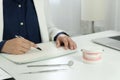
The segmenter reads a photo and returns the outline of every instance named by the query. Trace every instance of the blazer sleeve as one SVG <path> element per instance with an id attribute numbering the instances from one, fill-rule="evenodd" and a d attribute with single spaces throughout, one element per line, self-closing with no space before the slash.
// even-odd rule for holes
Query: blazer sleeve
<path id="1" fill-rule="evenodd" d="M 0 53 L 6 41 L 4 40 L 5 41 L 1 41 L 0 44 Z"/>
<path id="2" fill-rule="evenodd" d="M 49 25 L 48 30 L 50 40 L 54 40 L 55 36 L 59 34 L 59 33 L 63 33 L 64 32 L 65 34 L 65 31 L 59 29 L 55 27 L 50 27 Z"/>

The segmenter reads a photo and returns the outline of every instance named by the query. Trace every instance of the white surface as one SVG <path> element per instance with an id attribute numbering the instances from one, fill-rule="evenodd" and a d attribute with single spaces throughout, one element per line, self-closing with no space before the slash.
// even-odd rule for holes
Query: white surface
<path id="1" fill-rule="evenodd" d="M 11 78 L 13 77 L 11 76 L 5 71 L 1 68 L 0 69 L 0 80 Z"/>
<path id="2" fill-rule="evenodd" d="M 72 60 L 74 61 L 74 65 L 73 66 L 69 68 L 68 66 L 60 67 L 49 67 L 39 68 L 41 67 L 35 68 L 28 68 L 26 67 L 28 64 L 21 65 L 18 65 L 11 62 L 2 57 L 0 57 L 0 66 L 6 70 L 13 76 L 17 79 L 15 80 L 120 80 L 120 52 L 103 46 L 92 43 L 91 40 L 92 39 L 103 37 L 114 35 L 120 34 L 119 33 L 112 31 L 108 31 L 106 32 L 97 33 L 83 36 L 74 37 L 73 40 L 77 43 L 79 52 L 75 54 L 70 55 L 62 57 L 49 60 L 42 61 L 31 63 L 29 63 L 29 65 L 32 64 L 49 64 L 62 63 L 66 63 L 70 60 Z M 103 55 L 103 58 L 101 62 L 96 64 L 86 64 L 82 62 L 81 57 L 82 52 L 79 50 L 84 49 L 91 48 L 89 47 L 93 48 L 92 47 L 104 49 L 105 51 Z M 56 72 L 43 73 L 35 74 L 20 74 L 22 73 L 30 71 L 34 71 L 50 69 L 57 69 L 55 68 L 59 69 L 64 68 L 69 70 L 65 70 Z"/>

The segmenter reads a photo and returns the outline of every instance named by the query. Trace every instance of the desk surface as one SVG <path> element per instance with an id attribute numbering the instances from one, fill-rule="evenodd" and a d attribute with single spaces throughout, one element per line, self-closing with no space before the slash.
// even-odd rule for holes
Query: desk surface
<path id="1" fill-rule="evenodd" d="M 113 31 L 107 31 L 103 32 L 92 34 L 81 36 L 73 37 L 73 39 L 77 44 L 78 48 L 78 52 L 74 54 L 70 55 L 69 55 L 62 57 L 57 58 L 48 60 L 35 62 L 33 63 L 18 65 L 11 62 L 0 56 L 0 67 L 4 68 L 7 71 L 14 77 L 17 79 L 15 80 L 120 80 L 120 52 L 103 46 L 94 43 L 93 44 L 91 40 L 97 38 L 103 37 L 116 35 L 120 34 L 120 33 Z M 81 59 L 82 53 L 80 50 L 84 48 L 89 48 L 91 47 L 100 48 L 105 50 L 105 53 L 104 51 L 102 62 L 95 64 L 87 64 L 83 63 Z M 72 60 L 74 61 L 74 65 L 73 66 L 69 68 L 68 66 L 60 67 L 52 67 L 46 68 L 48 67 L 40 68 L 28 68 L 25 66 L 32 64 L 49 64 L 62 63 L 66 63 L 70 60 Z M 68 70 L 66 70 L 55 72 L 43 73 L 33 74 L 22 74 L 23 72 L 32 71 L 36 71 L 50 69 L 56 69 L 54 68 L 59 69 L 64 68 Z"/>

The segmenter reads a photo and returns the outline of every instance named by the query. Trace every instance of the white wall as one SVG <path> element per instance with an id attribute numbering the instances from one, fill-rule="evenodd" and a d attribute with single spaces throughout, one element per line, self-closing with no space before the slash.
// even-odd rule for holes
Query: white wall
<path id="1" fill-rule="evenodd" d="M 105 13 L 105 17 L 103 21 L 100 21 L 96 22 L 96 31 L 102 31 L 107 30 L 111 30 L 115 29 L 115 25 L 116 11 L 116 0 L 105 0 L 106 3 L 104 4 L 106 4 L 105 9 L 106 7 Z"/>
<path id="2" fill-rule="evenodd" d="M 116 10 L 115 23 L 115 30 L 116 30 L 120 31 L 120 0 L 116 0 L 116 9 L 114 10 Z"/>
<path id="3" fill-rule="evenodd" d="M 105 16 L 104 20 L 99 21 L 95 21 L 95 31 L 97 32 L 107 30 L 116 30 L 120 31 L 120 0 L 104 0 L 106 5 L 105 8 Z M 90 33 L 91 27 L 90 25 L 92 25 L 88 22 L 83 23 L 85 24 L 81 23 L 82 24 L 84 24 L 80 27 L 85 27 L 85 25 L 89 28 L 83 28 L 86 29 L 87 32 L 84 33 Z"/>
<path id="4" fill-rule="evenodd" d="M 45 0 L 48 2 L 49 8 L 46 10 L 49 10 L 49 16 L 52 20 L 53 24 L 59 28 L 64 30 L 68 32 L 69 34 L 74 36 L 82 34 L 86 34 L 91 33 L 91 22 L 83 21 L 81 21 L 81 0 Z M 99 21 L 95 22 L 95 28 L 96 32 L 100 31 L 109 30 L 113 29 L 120 30 L 120 4 L 120 0 L 105 0 L 106 5 L 106 9 L 105 14 L 106 12 L 105 19 L 103 21 Z"/>
<path id="5" fill-rule="evenodd" d="M 69 34 L 74 36 L 77 35 L 81 34 L 80 27 L 80 0 L 49 0 L 48 4 L 49 6 L 49 13 L 50 11 L 49 15 L 51 19 L 52 17 L 52 20 L 55 26 L 59 27 L 59 28 L 64 30 L 68 32 Z"/>
<path id="6" fill-rule="evenodd" d="M 102 27 L 102 26 L 104 27 L 100 29 L 105 30 L 115 30 L 120 31 L 120 0 L 105 0 L 107 1 L 106 5 L 107 3 L 106 8 L 106 16 L 104 21 L 100 23 L 99 21 L 96 25 L 96 27 L 100 27 L 98 26 Z"/>

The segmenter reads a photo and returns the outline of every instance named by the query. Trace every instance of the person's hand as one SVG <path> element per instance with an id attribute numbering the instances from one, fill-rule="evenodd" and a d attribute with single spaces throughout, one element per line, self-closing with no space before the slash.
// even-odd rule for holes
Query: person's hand
<path id="1" fill-rule="evenodd" d="M 68 36 L 63 34 L 61 34 L 57 37 L 56 42 L 56 46 L 59 47 L 63 45 L 65 49 L 69 49 L 73 50 L 77 48 L 77 46 L 75 42 Z"/>
<path id="2" fill-rule="evenodd" d="M 30 50 L 31 47 L 36 47 L 36 43 L 35 45 L 34 43 L 23 38 L 15 38 L 7 41 L 6 42 L 3 47 L 1 51 L 5 53 L 16 54 L 21 54 L 25 53 L 29 50 Z"/>

